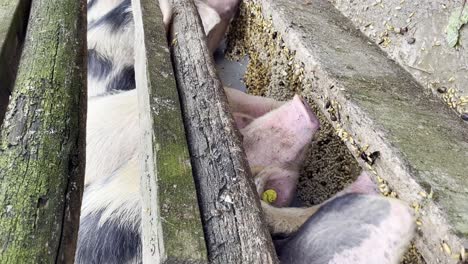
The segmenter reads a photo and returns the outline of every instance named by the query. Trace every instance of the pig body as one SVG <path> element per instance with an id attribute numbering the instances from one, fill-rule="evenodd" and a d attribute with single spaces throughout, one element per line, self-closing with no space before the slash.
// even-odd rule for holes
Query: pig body
<path id="1" fill-rule="evenodd" d="M 400 261 L 414 234 L 414 220 L 408 206 L 397 200 L 371 195 L 348 193 L 324 204 L 302 225 L 298 231 L 287 238 L 275 243 L 279 260 L 284 264 L 373 264 L 377 263 L 388 264 L 396 264 Z"/>
<path id="2" fill-rule="evenodd" d="M 134 27 L 131 0 L 88 0 L 88 30 L 87 34 L 88 40 L 88 96 L 102 95 L 111 92 L 131 90 L 135 88 L 134 57 Z M 230 0 L 218 1 L 208 0 L 204 1 L 196 0 L 195 3 L 200 15 L 207 38 L 207 44 L 211 53 L 215 50 L 224 36 L 230 21 L 235 13 L 240 0 Z M 171 2 L 166 0 L 159 0 L 163 16 L 163 20 L 168 30 L 172 15 Z"/>
<path id="3" fill-rule="evenodd" d="M 364 171 L 355 182 L 322 204 L 306 208 L 276 208 L 262 201 L 262 207 L 266 223 L 274 238 L 279 236 L 283 238 L 274 240 L 276 249 L 281 262 L 285 264 L 371 264 L 375 263 L 390 264 L 398 264 L 405 250 L 414 236 L 415 228 L 414 217 L 407 205 L 398 200 L 380 196 L 375 185 Z M 256 174 L 257 179 L 263 175 Z M 264 190 L 259 188 L 259 193 Z"/>

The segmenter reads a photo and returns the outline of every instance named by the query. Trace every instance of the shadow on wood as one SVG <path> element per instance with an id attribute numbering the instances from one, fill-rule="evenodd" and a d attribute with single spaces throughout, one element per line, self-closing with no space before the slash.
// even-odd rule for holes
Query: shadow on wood
<path id="1" fill-rule="evenodd" d="M 30 20 L 16 80 L 4 122 L 0 130 L 0 221 L 0 242 L 2 249 L 0 256 L 0 263 L 73 263 L 78 227 L 83 186 L 85 153 L 86 81 L 86 1 L 67 0 L 63 1 L 46 0 L 32 2 Z"/>
<path id="2" fill-rule="evenodd" d="M 31 2 L 30 0 L 0 0 L 0 126 L 2 123 L 15 78 L 21 50 L 24 40 Z"/>

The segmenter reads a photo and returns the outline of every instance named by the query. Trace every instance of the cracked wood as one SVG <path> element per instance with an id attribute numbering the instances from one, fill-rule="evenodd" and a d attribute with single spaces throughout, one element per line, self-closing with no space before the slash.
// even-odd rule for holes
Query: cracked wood
<path id="1" fill-rule="evenodd" d="M 242 146 L 241 136 L 235 127 L 232 116 L 228 109 L 227 101 L 222 85 L 217 76 L 213 61 L 206 45 L 206 38 L 198 15 L 192 1 L 173 1 L 174 14 L 172 30 L 170 40 L 177 82 L 182 104 L 184 119 L 192 161 L 192 165 L 196 180 L 210 263 L 278 263 L 273 246 L 270 235 L 263 222 L 259 199 L 256 193 L 248 164 Z"/>
<path id="2" fill-rule="evenodd" d="M 84 171 L 86 96 L 86 0 L 67 0 L 63 1 L 47 0 L 37 0 L 32 3 L 29 24 L 16 80 L 4 122 L 0 131 L 0 242 L 2 249 L 0 253 L 0 263 L 73 263 L 78 227 L 84 176 Z"/>

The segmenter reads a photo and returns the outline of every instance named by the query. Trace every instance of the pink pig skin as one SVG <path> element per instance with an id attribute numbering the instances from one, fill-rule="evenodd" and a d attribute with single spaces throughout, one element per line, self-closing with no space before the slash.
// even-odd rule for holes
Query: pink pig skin
<path id="1" fill-rule="evenodd" d="M 204 29 L 207 36 L 207 43 L 209 51 L 213 53 L 219 45 L 227 30 L 231 21 L 235 14 L 239 6 L 240 0 L 195 0 L 195 4 L 196 6 L 203 24 Z M 167 31 L 169 30 L 173 12 L 172 4 L 170 0 L 159 0 L 159 3 L 163 17 L 163 22 Z"/>
<path id="2" fill-rule="evenodd" d="M 286 102 L 277 101 L 273 99 L 259 96 L 250 95 L 235 89 L 225 87 L 224 91 L 225 91 L 231 111 L 235 113 L 237 112 L 245 114 L 250 116 L 253 118 L 257 118 L 279 107 Z"/>
<path id="3" fill-rule="evenodd" d="M 294 196 L 299 175 L 300 164 L 303 162 L 305 153 L 314 134 L 319 128 L 319 121 L 307 104 L 297 95 L 291 100 L 280 107 L 254 120 L 247 126 L 240 130 L 244 137 L 244 147 L 250 166 L 269 167 L 263 173 L 262 177 L 265 190 L 270 189 L 274 189 L 277 193 L 277 199 L 273 204 L 276 206 L 288 206 L 292 200 Z"/>
<path id="4" fill-rule="evenodd" d="M 223 20 L 227 20 L 228 21 L 233 18 L 235 14 L 239 4 L 242 1 L 238 0 L 205 0 L 204 2 L 209 6 L 215 10 Z"/>
<path id="5" fill-rule="evenodd" d="M 371 194 L 378 195 L 379 193 L 377 186 L 371 179 L 367 172 L 363 171 L 362 171 L 360 175 L 358 177 L 353 183 L 337 194 L 336 193 L 335 197 L 350 193 Z"/>
<path id="6" fill-rule="evenodd" d="M 304 158 L 304 153 L 308 146 L 314 134 L 319 129 L 319 122 L 306 103 L 296 94 L 293 100 L 270 112 L 256 119 L 241 131 L 244 137 L 244 145 L 246 149 L 246 153 L 251 166 L 276 166 L 281 163 L 285 168 L 289 164 L 301 164 Z"/>

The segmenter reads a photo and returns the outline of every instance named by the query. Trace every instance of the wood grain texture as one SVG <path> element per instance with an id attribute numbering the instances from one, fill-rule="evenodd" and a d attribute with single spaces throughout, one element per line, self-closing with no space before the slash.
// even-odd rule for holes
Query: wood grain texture
<path id="1" fill-rule="evenodd" d="M 78 227 L 84 176 L 85 147 L 86 83 L 86 0 L 36 0 L 32 2 L 30 18 L 24 47 L 15 84 L 4 122 L 0 130 L 0 246 L 0 263 L 73 263 Z"/>
<path id="2" fill-rule="evenodd" d="M 162 15 L 156 1 L 148 0 L 132 0 L 136 30 L 135 47 L 136 57 L 135 66 L 140 112 L 140 128 L 142 132 L 142 138 L 143 154 L 141 158 L 142 178 L 143 214 L 143 263 L 207 263 L 207 255 L 194 181 L 190 164 L 190 159 L 176 84 L 169 52 L 165 30 L 162 21 Z"/>
<path id="3" fill-rule="evenodd" d="M 227 100 L 221 83 L 216 73 L 213 60 L 206 46 L 206 37 L 202 28 L 200 19 L 192 1 L 172 1 L 174 14 L 170 40 L 177 83 L 181 99 L 193 170 L 195 174 L 210 263 L 278 263 L 270 235 L 263 222 L 259 199 L 256 193 L 250 171 L 242 145 L 241 136 L 236 128 L 231 114 L 228 109 Z"/>
<path id="4" fill-rule="evenodd" d="M 2 123 L 14 81 L 16 73 L 22 46 L 25 36 L 31 0 L 0 0 L 0 126 Z"/>

